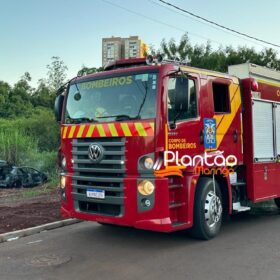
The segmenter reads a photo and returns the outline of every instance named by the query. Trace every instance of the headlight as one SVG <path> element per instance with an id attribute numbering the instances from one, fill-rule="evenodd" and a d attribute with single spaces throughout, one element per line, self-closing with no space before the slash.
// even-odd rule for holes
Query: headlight
<path id="1" fill-rule="evenodd" d="M 61 162 L 61 166 L 63 170 L 66 170 L 66 165 L 67 165 L 66 161 L 66 157 L 64 156 L 62 156 Z"/>
<path id="2" fill-rule="evenodd" d="M 154 164 L 154 162 L 152 158 L 151 157 L 147 157 L 144 159 L 144 163 L 143 163 L 145 168 L 150 170 L 151 169 L 153 168 Z"/>
<path id="3" fill-rule="evenodd" d="M 140 182 L 138 186 L 138 192 L 142 195 L 147 196 L 153 194 L 154 190 L 155 190 L 155 186 L 154 185 L 151 181 L 145 180 L 144 180 Z"/>
<path id="4" fill-rule="evenodd" d="M 63 190 L 65 188 L 66 184 L 66 177 L 62 175 L 61 174 L 60 181 L 60 186 Z"/>

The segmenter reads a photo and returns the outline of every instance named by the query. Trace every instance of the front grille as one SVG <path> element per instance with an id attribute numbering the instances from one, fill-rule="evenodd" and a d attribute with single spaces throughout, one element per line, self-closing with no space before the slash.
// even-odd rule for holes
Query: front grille
<path id="1" fill-rule="evenodd" d="M 101 215 L 120 216 L 123 214 L 124 197 L 124 190 L 123 183 L 125 171 L 125 160 L 124 156 L 125 152 L 125 138 L 106 138 L 74 139 L 72 142 L 73 166 L 74 174 L 72 178 L 72 194 L 76 211 L 97 214 Z M 88 152 L 89 146 L 93 143 L 97 143 L 103 146 L 104 150 L 104 158 L 98 163 L 93 163 L 88 156 Z M 86 192 L 90 188 L 94 188 L 106 191 L 105 192 L 105 199 L 91 198 L 87 197 Z"/>

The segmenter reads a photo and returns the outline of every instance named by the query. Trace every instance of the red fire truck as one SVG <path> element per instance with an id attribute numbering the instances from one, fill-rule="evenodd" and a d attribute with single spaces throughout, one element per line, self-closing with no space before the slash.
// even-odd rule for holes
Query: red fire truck
<path id="1" fill-rule="evenodd" d="M 229 67 L 229 74 L 194 68 L 182 63 L 149 57 L 145 59 L 133 59 L 116 61 L 108 65 L 103 72 L 77 77 L 71 80 L 56 100 L 55 105 L 56 118 L 61 124 L 61 135 L 60 162 L 62 170 L 60 187 L 62 200 L 61 211 L 63 216 L 99 222 L 101 224 L 113 224 L 163 232 L 171 232 L 187 228 L 194 237 L 202 239 L 211 239 L 219 233 L 224 216 L 250 210 L 250 204 L 274 199 L 276 204 L 280 208 L 280 72 L 248 63 Z"/>

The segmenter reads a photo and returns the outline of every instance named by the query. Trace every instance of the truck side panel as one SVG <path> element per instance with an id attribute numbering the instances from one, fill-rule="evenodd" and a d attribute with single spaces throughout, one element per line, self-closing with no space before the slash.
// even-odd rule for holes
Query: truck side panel
<path id="1" fill-rule="evenodd" d="M 279 154 L 277 151 L 277 135 L 276 131 L 279 131 L 279 123 L 275 123 L 275 109 L 278 102 L 274 102 L 277 98 L 277 89 L 273 88 L 272 86 L 260 84 L 257 95 L 262 98 L 253 99 L 252 96 L 257 94 L 251 91 L 251 79 L 245 79 L 243 82 L 243 89 L 244 111 L 243 117 L 244 129 L 244 160 L 246 167 L 246 177 L 248 198 L 254 202 L 259 202 L 275 198 L 280 196 L 280 186 L 279 182 L 280 178 L 280 164 L 277 159 Z"/>

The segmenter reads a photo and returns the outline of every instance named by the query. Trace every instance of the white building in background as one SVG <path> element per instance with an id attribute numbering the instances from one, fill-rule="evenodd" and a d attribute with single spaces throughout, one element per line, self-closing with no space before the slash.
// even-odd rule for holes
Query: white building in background
<path id="1" fill-rule="evenodd" d="M 121 59 L 122 55 L 122 38 L 118 37 L 112 37 L 110 38 L 103 38 L 102 41 L 102 63 L 103 67 L 106 63 L 119 59 Z"/>
<path id="2" fill-rule="evenodd" d="M 127 38 L 116 37 L 106 38 L 102 38 L 102 64 L 103 66 L 108 63 L 115 60 L 127 58 L 139 58 L 144 57 L 147 51 L 147 45 L 137 36 L 131 36 Z"/>

